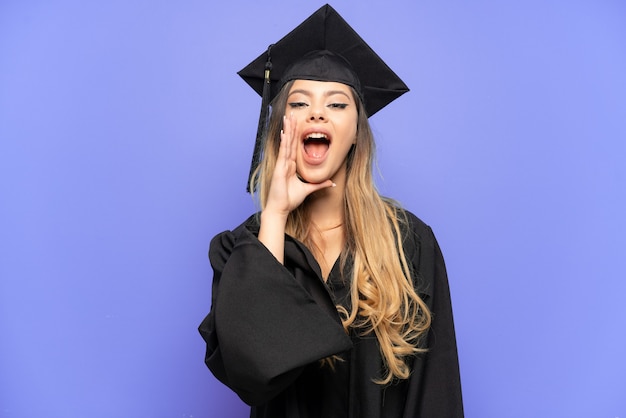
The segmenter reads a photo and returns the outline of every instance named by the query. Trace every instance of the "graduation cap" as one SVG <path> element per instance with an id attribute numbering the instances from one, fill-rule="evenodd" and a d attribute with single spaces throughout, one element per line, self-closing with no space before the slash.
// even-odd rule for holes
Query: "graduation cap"
<path id="1" fill-rule="evenodd" d="M 287 82 L 298 79 L 339 82 L 353 87 L 364 103 L 366 113 L 369 117 L 409 90 L 405 84 L 339 14 L 330 5 L 325 4 L 294 29 L 260 55 L 238 73 L 262 98 L 261 111 L 248 184 L 248 192 L 251 178 L 261 158 L 262 143 L 266 128 L 269 111 L 269 104 Z"/>

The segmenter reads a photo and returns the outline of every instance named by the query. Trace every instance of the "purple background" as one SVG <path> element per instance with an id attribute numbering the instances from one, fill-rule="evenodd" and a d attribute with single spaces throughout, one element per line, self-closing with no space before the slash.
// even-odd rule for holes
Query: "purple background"
<path id="1" fill-rule="evenodd" d="M 142 1 L 2 0 L 0 12 L 0 417 L 22 418 L 43 417 L 179 417 L 246 417 L 248 409 L 203 366 L 204 345 L 195 328 L 209 310 L 211 271 L 206 255 L 211 236 L 236 225 L 256 209 L 245 188 L 260 100 L 235 73 L 322 4 L 308 1 Z M 413 89 L 370 120 L 379 142 L 380 188 L 433 226 L 446 256 L 453 296 L 467 418 L 537 417 L 626 418 L 626 68 L 626 3 L 617 0 L 437 1 L 336 1 L 333 5 Z"/>

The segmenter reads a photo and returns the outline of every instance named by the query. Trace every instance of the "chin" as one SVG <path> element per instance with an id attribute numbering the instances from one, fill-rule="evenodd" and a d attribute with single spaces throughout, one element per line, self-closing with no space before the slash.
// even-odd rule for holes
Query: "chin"
<path id="1" fill-rule="evenodd" d="M 318 184 L 323 182 L 327 180 L 332 177 L 321 175 L 315 175 L 304 173 L 298 173 L 298 178 L 299 176 L 300 180 L 306 183 Z"/>

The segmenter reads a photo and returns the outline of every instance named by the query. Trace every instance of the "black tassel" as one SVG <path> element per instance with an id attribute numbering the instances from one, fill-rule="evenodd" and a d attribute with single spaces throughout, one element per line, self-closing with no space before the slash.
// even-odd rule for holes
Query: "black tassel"
<path id="1" fill-rule="evenodd" d="M 253 179 L 254 173 L 260 163 L 262 151 L 264 147 L 264 143 L 269 121 L 269 105 L 271 81 L 270 76 L 272 66 L 271 61 L 271 49 L 272 45 L 269 45 L 267 52 L 267 60 L 265 66 L 265 71 L 261 107 L 255 143 L 250 170 L 246 189 L 248 193 L 254 192 L 250 186 Z"/>

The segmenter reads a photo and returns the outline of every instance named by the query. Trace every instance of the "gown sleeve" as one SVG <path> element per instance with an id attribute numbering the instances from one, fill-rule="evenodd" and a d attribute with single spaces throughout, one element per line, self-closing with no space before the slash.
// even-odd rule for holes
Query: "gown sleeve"
<path id="1" fill-rule="evenodd" d="M 209 314 L 200 325 L 199 330 L 207 346 L 205 362 L 214 375 L 238 394 L 241 399 L 250 405 L 258 405 L 267 402 L 287 387 L 298 377 L 305 366 L 321 359 L 350 349 L 352 344 L 342 327 L 336 311 L 331 315 L 319 295 L 313 294 L 299 281 L 294 279 L 294 275 L 273 256 L 251 231 L 244 227 L 222 233 L 212 239 L 209 256 L 214 273 L 212 289 L 212 305 Z"/>
<path id="2" fill-rule="evenodd" d="M 427 302 L 432 314 L 432 322 L 427 341 L 427 353 L 417 358 L 414 364 L 414 372 L 410 381 L 404 418 L 416 417 L 462 418 L 464 416 L 462 399 L 460 373 L 449 285 L 443 255 L 431 228 L 421 223 L 417 218 L 413 218 L 415 223 L 413 228 L 419 242 L 412 256 L 413 266 L 419 270 L 419 278 L 426 286 Z"/>

